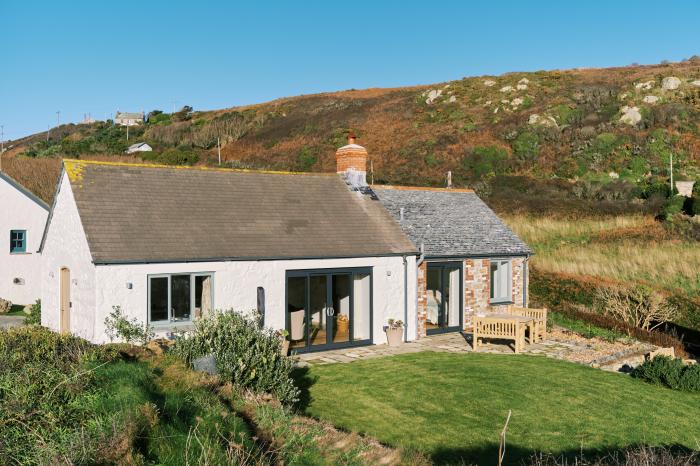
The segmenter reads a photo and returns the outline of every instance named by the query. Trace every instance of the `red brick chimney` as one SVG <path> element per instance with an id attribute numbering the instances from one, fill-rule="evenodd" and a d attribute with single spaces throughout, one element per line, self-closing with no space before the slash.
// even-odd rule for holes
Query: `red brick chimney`
<path id="1" fill-rule="evenodd" d="M 356 143 L 356 135 L 351 131 L 348 135 L 348 144 L 339 148 L 336 152 L 337 173 L 344 173 L 351 169 L 366 176 L 368 154 L 366 149 Z"/>

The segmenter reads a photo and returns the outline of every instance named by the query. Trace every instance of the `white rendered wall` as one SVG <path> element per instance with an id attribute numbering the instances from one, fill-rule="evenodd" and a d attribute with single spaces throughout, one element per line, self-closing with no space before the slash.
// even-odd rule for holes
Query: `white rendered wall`
<path id="1" fill-rule="evenodd" d="M 90 340 L 94 340 L 95 300 L 96 292 L 95 267 L 92 263 L 88 246 L 71 187 L 67 176 L 63 172 L 52 216 L 42 254 L 42 325 L 57 331 L 60 330 L 60 269 L 66 266 L 70 271 L 70 289 L 72 306 L 70 310 L 70 329 L 72 333 Z"/>
<path id="2" fill-rule="evenodd" d="M 16 304 L 30 304 L 40 297 L 41 291 L 40 271 L 41 259 L 38 253 L 48 214 L 47 210 L 0 177 L 0 298 L 7 299 Z M 10 254 L 10 230 L 26 230 L 26 252 Z M 20 283 L 14 283 L 16 278 Z"/>
<path id="3" fill-rule="evenodd" d="M 147 277 L 152 274 L 214 272 L 214 308 L 218 310 L 232 309 L 245 312 L 255 309 L 257 305 L 257 287 L 264 287 L 266 304 L 265 326 L 281 330 L 285 325 L 285 299 L 286 271 L 291 270 L 361 267 L 371 267 L 373 271 L 373 343 L 386 343 L 383 327 L 389 318 L 408 320 L 409 339 L 415 339 L 415 305 L 416 285 L 415 256 L 407 256 L 408 319 L 404 319 L 404 266 L 402 257 L 380 257 L 341 259 L 226 262 L 116 265 L 96 265 L 96 296 L 94 316 L 95 331 L 92 340 L 96 342 L 108 342 L 103 323 L 113 306 L 119 305 L 127 316 L 147 321 L 148 286 Z M 162 335 L 174 327 L 169 326 L 157 333 Z M 126 284 L 131 284 L 132 288 L 128 289 Z"/>

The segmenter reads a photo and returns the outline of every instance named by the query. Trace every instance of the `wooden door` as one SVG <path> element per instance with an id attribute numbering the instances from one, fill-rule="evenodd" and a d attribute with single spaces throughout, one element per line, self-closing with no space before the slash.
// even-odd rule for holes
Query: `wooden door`
<path id="1" fill-rule="evenodd" d="M 62 268 L 60 272 L 60 331 L 63 333 L 70 333 L 70 313 L 71 307 L 70 284 L 70 270 L 67 268 Z"/>

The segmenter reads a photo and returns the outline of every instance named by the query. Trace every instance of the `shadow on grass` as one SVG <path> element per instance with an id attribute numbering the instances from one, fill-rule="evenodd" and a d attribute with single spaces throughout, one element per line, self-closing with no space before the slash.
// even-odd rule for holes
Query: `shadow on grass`
<path id="1" fill-rule="evenodd" d="M 511 445 L 506 443 L 506 449 L 502 465 L 526 465 L 549 466 L 560 465 L 583 466 L 591 464 L 606 465 L 651 464 L 659 464 L 658 461 L 665 465 L 697 464 L 693 462 L 687 462 L 687 458 L 697 452 L 680 445 L 667 445 L 659 447 L 655 451 L 664 450 L 659 456 L 666 460 L 651 456 L 648 449 L 643 445 L 633 445 L 623 448 L 589 449 L 571 450 L 549 454 L 538 453 L 531 450 Z M 481 448 L 449 449 L 437 449 L 429 455 L 436 465 L 494 465 L 498 463 L 499 444 L 493 443 Z M 634 451 L 647 461 L 629 463 L 625 461 L 626 451 Z M 674 462 L 667 462 L 670 456 L 684 458 Z M 643 457 L 645 450 L 647 456 Z M 638 453 L 634 450 L 640 449 Z"/>
<path id="2" fill-rule="evenodd" d="M 304 367 L 302 368 L 297 368 L 292 372 L 292 376 L 296 385 L 300 391 L 299 401 L 296 403 L 295 408 L 301 412 L 305 412 L 312 400 L 310 389 L 318 380 L 318 376 L 312 376 L 308 367 Z"/>

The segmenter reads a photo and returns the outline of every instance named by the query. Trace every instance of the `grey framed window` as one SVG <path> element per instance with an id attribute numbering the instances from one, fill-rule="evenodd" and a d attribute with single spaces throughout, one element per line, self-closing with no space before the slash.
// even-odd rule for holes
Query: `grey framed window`
<path id="1" fill-rule="evenodd" d="M 26 230 L 10 230 L 10 253 L 22 253 L 26 252 L 27 234 Z"/>
<path id="2" fill-rule="evenodd" d="M 212 312 L 214 308 L 214 273 L 178 273 L 176 274 L 160 274 L 148 276 L 148 318 L 150 323 L 188 322 Z"/>
<path id="3" fill-rule="evenodd" d="M 509 260 L 493 259 L 490 263 L 490 302 L 495 304 L 500 303 L 507 303 L 512 302 L 512 276 L 511 261 Z"/>

